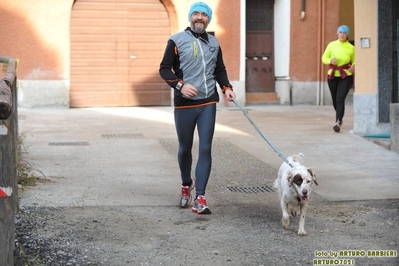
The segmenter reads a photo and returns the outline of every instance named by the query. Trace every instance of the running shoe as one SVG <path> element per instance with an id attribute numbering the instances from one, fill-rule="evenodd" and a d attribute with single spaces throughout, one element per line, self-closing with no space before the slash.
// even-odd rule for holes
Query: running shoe
<path id="1" fill-rule="evenodd" d="M 195 180 L 196 179 L 192 178 L 192 182 L 191 186 L 181 186 L 181 193 L 179 196 L 179 205 L 181 208 L 185 208 L 190 204 L 192 200 L 191 191 L 194 189 L 195 185 Z"/>
<path id="2" fill-rule="evenodd" d="M 340 131 L 340 125 L 341 125 L 339 121 L 337 121 L 334 126 L 333 129 L 335 132 L 339 133 Z"/>
<path id="3" fill-rule="evenodd" d="M 192 211 L 198 214 L 211 214 L 211 212 L 208 206 L 207 207 L 207 202 L 204 196 L 203 195 L 199 195 L 194 201 L 193 208 L 192 206 Z"/>

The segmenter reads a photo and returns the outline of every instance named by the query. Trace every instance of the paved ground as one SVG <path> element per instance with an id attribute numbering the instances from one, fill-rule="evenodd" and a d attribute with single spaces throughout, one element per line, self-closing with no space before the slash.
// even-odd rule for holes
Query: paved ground
<path id="1" fill-rule="evenodd" d="M 176 188 L 179 182 L 175 150 L 177 144 L 173 121 L 173 109 L 168 107 L 151 108 L 45 109 L 30 109 L 20 110 L 20 133 L 25 134 L 25 146 L 28 158 L 39 166 L 48 177 L 57 177 L 57 183 L 35 187 L 36 193 L 27 193 L 22 201 L 41 205 L 76 206 L 134 204 L 143 205 L 176 204 Z M 251 118 L 265 135 L 279 150 L 285 156 L 300 152 L 305 154 L 305 164 L 315 170 L 320 184 L 313 192 L 328 200 L 352 200 L 397 198 L 399 194 L 399 155 L 350 132 L 353 119 L 350 108 L 348 108 L 341 134 L 335 134 L 332 129 L 333 113 L 330 107 L 301 106 L 297 107 L 279 106 L 247 108 Z M 229 169 L 240 172 L 243 165 L 238 164 L 248 156 L 263 162 L 273 173 L 263 173 L 258 182 L 268 184 L 275 179 L 275 171 L 283 161 L 260 136 L 241 112 L 236 108 L 229 108 L 218 111 L 214 158 L 215 164 L 229 164 Z M 254 175 L 250 171 L 239 178 L 240 182 L 255 186 Z M 36 198 L 37 191 L 42 191 Z"/>
<path id="2" fill-rule="evenodd" d="M 52 216 L 64 221 L 53 227 L 62 232 L 66 223 L 70 223 L 69 232 L 76 234 L 71 241 L 79 241 L 79 226 L 96 227 L 89 234 L 98 234 L 98 242 L 92 241 L 85 259 L 96 265 L 188 265 L 207 265 L 192 245 L 199 245 L 204 249 L 207 235 L 213 242 L 204 252 L 214 265 L 311 265 L 316 250 L 369 249 L 398 250 L 399 154 L 351 133 L 353 118 L 351 105 L 347 109 L 341 133 L 334 133 L 332 129 L 334 118 L 332 106 L 250 106 L 245 108 L 254 122 L 285 157 L 298 152 L 305 153 L 305 164 L 316 172 L 319 185 L 312 191 L 310 213 L 307 218 L 309 236 L 304 238 L 296 236 L 297 220 L 292 223 L 292 230 L 284 231 L 280 224 L 280 213 L 276 193 L 270 190 L 282 160 L 260 136 L 238 108 L 232 107 L 219 108 L 213 151 L 213 168 L 207 192 L 207 200 L 214 214 L 204 217 L 176 207 L 180 183 L 176 157 L 177 146 L 172 107 L 61 109 L 19 109 L 20 134 L 24 135 L 24 157 L 44 173 L 49 182 L 41 182 L 20 192 L 22 207 L 42 214 L 36 218 Z M 372 259 L 351 258 L 369 265 L 397 265 L 398 260 L 390 258 L 376 262 Z M 189 241 L 183 233 L 190 230 L 198 235 Z M 43 231 L 38 226 L 37 233 L 49 238 L 50 228 Z M 179 242 L 193 243 L 182 252 Z M 350 227 L 338 228 L 334 221 L 341 225 L 356 224 L 356 228 Z M 375 230 L 380 230 L 381 237 L 377 240 Z M 224 250 L 234 246 L 234 253 Z M 293 255 L 288 248 L 297 247 Z M 160 242 L 152 247 L 154 238 Z M 133 242 L 130 232 L 138 239 Z M 254 193 L 259 188 L 262 193 Z M 306 255 L 296 255 L 304 251 Z M 379 217 L 379 211 L 385 215 Z"/>

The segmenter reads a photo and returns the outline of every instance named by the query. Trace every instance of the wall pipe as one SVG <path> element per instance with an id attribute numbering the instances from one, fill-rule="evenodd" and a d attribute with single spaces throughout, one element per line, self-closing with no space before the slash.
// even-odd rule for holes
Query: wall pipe
<path id="1" fill-rule="evenodd" d="M 318 19 L 319 21 L 317 38 L 317 73 L 316 71 L 317 75 L 316 77 L 317 81 L 316 102 L 316 105 L 320 105 L 320 98 L 321 74 L 321 49 L 321 19 L 321 11 L 322 1 L 319 1 L 318 8 Z"/>
<path id="2" fill-rule="evenodd" d="M 322 34 L 321 35 L 321 46 L 322 48 L 321 53 L 323 53 L 326 46 L 325 39 L 325 20 L 326 4 L 326 0 L 322 0 L 322 9 L 321 22 L 322 26 L 321 30 Z M 321 98 L 320 97 L 321 104 L 319 105 L 324 105 L 324 86 L 325 82 L 323 78 L 323 75 L 326 79 L 326 73 L 323 74 L 324 69 L 324 65 L 322 63 L 320 71 L 321 78 L 320 83 L 321 81 L 321 92 L 320 90 Z M 321 62 L 321 58 L 319 58 L 320 63 Z"/>
<path id="3" fill-rule="evenodd" d="M 316 76 L 317 82 L 317 91 L 316 98 L 317 96 L 316 103 L 318 105 L 323 105 L 324 103 L 323 99 L 324 97 L 324 90 L 322 78 L 323 76 L 323 69 L 324 71 L 323 65 L 321 61 L 321 59 L 324 48 L 325 25 L 324 21 L 325 11 L 325 0 L 320 0 L 319 3 L 318 16 L 319 22 L 318 31 L 317 52 L 317 78 Z"/>
<path id="4" fill-rule="evenodd" d="M 301 19 L 304 19 L 305 18 L 306 10 L 306 0 L 302 0 L 302 4 L 301 15 Z"/>

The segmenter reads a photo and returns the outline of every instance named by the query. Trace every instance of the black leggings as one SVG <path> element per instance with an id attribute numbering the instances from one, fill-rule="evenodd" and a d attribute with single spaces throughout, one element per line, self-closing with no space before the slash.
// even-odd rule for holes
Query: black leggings
<path id="1" fill-rule="evenodd" d="M 353 76 L 348 76 L 343 79 L 340 77 L 334 77 L 334 79 L 328 79 L 328 84 L 331 94 L 334 110 L 335 108 L 336 114 L 336 122 L 338 121 L 342 122 L 343 116 L 344 118 L 345 108 L 345 100 L 351 87 L 353 80 Z"/>
<path id="2" fill-rule="evenodd" d="M 205 105 L 205 106 L 177 109 L 174 110 L 175 124 L 179 143 L 178 156 L 178 161 L 181 174 L 182 184 L 189 184 L 191 181 L 192 153 L 193 140 L 195 128 L 197 127 L 199 140 L 199 151 L 198 159 L 195 171 L 196 183 L 196 195 L 205 195 L 205 192 L 211 170 L 212 162 L 212 158 L 211 151 L 216 119 L 216 104 Z"/>

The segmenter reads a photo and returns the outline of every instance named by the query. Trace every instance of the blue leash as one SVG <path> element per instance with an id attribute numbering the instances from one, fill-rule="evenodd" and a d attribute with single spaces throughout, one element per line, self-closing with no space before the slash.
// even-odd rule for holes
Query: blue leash
<path id="1" fill-rule="evenodd" d="M 242 112 L 249 121 L 253 126 L 256 130 L 261 136 L 271 147 L 279 156 L 279 157 L 283 159 L 283 161 L 287 163 L 292 169 L 293 167 L 293 166 L 284 155 L 280 152 L 279 151 L 266 137 L 260 130 L 252 120 L 249 116 L 247 111 L 246 111 L 238 104 L 234 98 L 232 100 L 235 104 Z"/>

